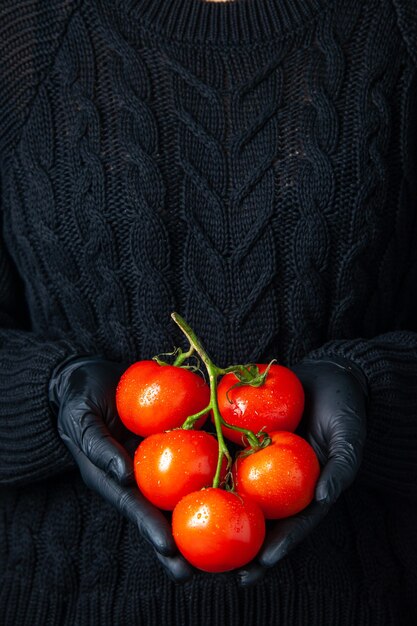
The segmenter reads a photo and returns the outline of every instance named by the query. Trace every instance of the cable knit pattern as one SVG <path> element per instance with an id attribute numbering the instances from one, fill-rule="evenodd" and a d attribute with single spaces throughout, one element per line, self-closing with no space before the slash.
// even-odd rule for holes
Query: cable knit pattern
<path id="1" fill-rule="evenodd" d="M 86 336 L 81 338 L 83 344 L 93 351 L 93 346 L 109 353 L 116 344 L 119 350 L 114 356 L 121 359 L 129 351 L 130 341 L 126 329 L 119 321 L 124 318 L 124 294 L 116 269 L 116 253 L 114 249 L 113 234 L 108 215 L 104 168 L 101 155 L 100 113 L 92 98 L 95 82 L 93 57 L 94 51 L 86 25 L 78 14 L 73 20 L 68 33 L 66 44 L 58 60 L 64 80 L 64 92 L 67 96 L 64 105 L 72 114 L 69 131 L 69 143 L 73 158 L 72 222 L 77 230 L 77 239 L 84 253 L 75 261 L 69 259 L 65 265 L 70 267 L 77 263 L 79 268 L 79 279 L 75 290 L 83 304 L 84 313 L 88 318 Z M 91 290 L 92 280 L 99 295 Z M 71 251 L 71 244 L 66 242 L 66 250 Z M 67 62 L 68 58 L 72 60 L 72 65 Z M 78 326 L 72 322 L 71 328 Z"/>
<path id="2" fill-rule="evenodd" d="M 275 207 L 273 164 L 276 157 L 278 138 L 277 112 L 281 98 L 279 56 L 274 58 L 242 84 L 231 84 L 232 63 L 238 64 L 239 60 L 215 55 L 212 67 L 206 67 L 213 81 L 222 84 L 221 91 L 203 81 L 194 73 L 176 61 L 169 64 L 174 76 L 172 89 L 178 121 L 178 146 L 180 162 L 184 175 L 181 187 L 181 210 L 188 227 L 184 257 L 183 278 L 188 296 L 184 307 L 188 317 L 195 320 L 195 328 L 203 335 L 209 319 L 216 339 L 211 348 L 214 355 L 228 361 L 258 358 L 278 331 L 278 316 L 273 282 L 276 272 L 276 258 L 270 220 Z M 215 327 L 222 328 L 216 335 Z"/>
<path id="3" fill-rule="evenodd" d="M 79 9 L 80 0 L 52 0 L 41 7 L 34 6 L 33 0 L 27 0 L 17 3 L 12 0 L 3 0 L 2 5 L 2 18 L 0 28 L 1 40 L 4 44 L 0 58 L 0 70 L 2 78 L 2 88 L 0 92 L 0 109 L 2 113 L 2 124 L 0 136 L 0 159 L 4 158 L 13 145 L 15 145 L 21 128 L 30 112 L 32 103 L 36 97 L 39 85 L 45 78 L 52 65 L 55 54 L 65 36 L 66 28 L 72 14 Z M 20 72 L 15 71 L 15 59 L 18 51 L 22 62 Z"/>
<path id="4" fill-rule="evenodd" d="M 127 272 L 137 285 L 132 306 L 133 315 L 141 318 L 140 339 L 140 349 L 143 354 L 156 354 L 168 341 L 169 316 L 174 308 L 174 300 L 167 276 L 170 266 L 170 253 L 169 236 L 160 214 L 164 210 L 166 190 L 157 162 L 160 141 L 157 121 L 148 103 L 152 89 L 158 89 L 157 85 L 151 88 L 150 77 L 145 58 L 135 52 L 119 34 L 112 39 L 114 71 L 117 81 L 119 111 L 117 115 L 118 130 L 122 144 L 122 158 L 124 162 L 124 183 L 127 189 L 128 203 L 125 209 L 131 217 L 125 243 L 126 251 L 129 255 Z"/>
<path id="5" fill-rule="evenodd" d="M 409 51 L 415 63 L 417 63 L 417 34 L 415 28 L 415 21 L 417 9 L 414 0 L 392 0 L 393 4 L 397 11 L 398 17 L 398 23 Z"/>
<path id="6" fill-rule="evenodd" d="M 330 235 L 328 220 L 334 211 L 335 178 L 330 156 L 334 153 L 338 145 L 339 135 L 339 121 L 335 103 L 343 79 L 344 63 L 343 52 L 336 38 L 330 16 L 326 16 L 317 30 L 316 46 L 310 55 L 306 79 L 305 106 L 302 117 L 302 130 L 306 139 L 303 143 L 304 153 L 301 157 L 298 185 L 298 206 L 301 214 L 294 233 L 293 266 L 295 273 L 295 279 L 289 296 L 291 303 L 291 324 L 294 329 L 294 336 L 289 355 L 291 361 L 296 362 L 310 347 L 321 343 L 324 336 L 327 312 L 324 275 L 328 269 L 330 246 Z"/>
<path id="7" fill-rule="evenodd" d="M 417 624 L 415 510 L 417 494 L 417 176 L 417 9 L 414 0 L 235 0 L 229 3 L 194 0 L 4 0 L 0 9 L 0 142 L 1 158 L 0 307 L 0 613 L 4 626 L 164 624 L 196 624 L 332 626 L 409 626 Z M 48 384 L 54 368 L 73 354 L 98 354 L 124 363 L 166 351 L 183 341 L 169 317 L 176 309 L 200 335 L 208 352 L 219 364 L 275 358 L 290 365 L 307 355 L 314 358 L 343 356 L 360 366 L 369 384 L 368 434 L 362 467 L 356 480 L 311 535 L 252 588 L 241 589 L 233 573 L 219 576 L 200 572 L 186 585 L 174 585 L 134 526 L 86 488 L 58 434 L 48 402 Z"/>
<path id="8" fill-rule="evenodd" d="M 370 295 L 368 286 L 369 274 L 375 280 L 379 261 L 369 264 L 369 250 L 372 245 L 383 248 L 387 238 L 392 234 L 388 231 L 382 238 L 377 229 L 376 212 L 381 211 L 385 204 L 385 197 L 388 181 L 384 153 L 388 145 L 390 128 L 389 111 L 385 97 L 385 85 L 391 78 L 397 67 L 390 57 L 382 53 L 382 42 L 390 41 L 389 21 L 385 12 L 381 12 L 377 20 L 373 11 L 368 8 L 362 16 L 363 24 L 367 25 L 366 36 L 363 40 L 363 53 L 369 61 L 367 81 L 361 82 L 361 91 L 358 95 L 364 122 L 365 133 L 361 140 L 360 150 L 361 166 L 356 194 L 353 200 L 354 209 L 351 213 L 346 235 L 344 254 L 339 269 L 335 291 L 336 300 L 331 317 L 330 326 L 331 334 L 335 336 L 348 336 L 359 331 L 355 326 L 356 317 L 353 311 L 367 310 Z M 370 311 L 373 316 L 375 307 Z"/>

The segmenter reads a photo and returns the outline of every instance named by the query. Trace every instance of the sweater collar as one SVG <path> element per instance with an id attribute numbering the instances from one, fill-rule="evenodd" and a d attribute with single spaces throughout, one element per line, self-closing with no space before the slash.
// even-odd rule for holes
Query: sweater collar
<path id="1" fill-rule="evenodd" d="M 262 42 L 268 40 L 278 38 L 313 18 L 317 13 L 330 0 L 228 0 L 224 2 L 212 2 L 205 0 L 126 0 L 130 17 L 139 20 L 145 27 L 167 39 L 185 43 L 213 43 L 221 45 Z"/>

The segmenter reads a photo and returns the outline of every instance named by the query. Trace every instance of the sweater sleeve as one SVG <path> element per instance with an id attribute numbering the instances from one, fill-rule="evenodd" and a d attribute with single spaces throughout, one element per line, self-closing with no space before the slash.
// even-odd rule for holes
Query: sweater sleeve
<path id="1" fill-rule="evenodd" d="M 75 465 L 58 434 L 48 400 L 49 379 L 54 368 L 65 359 L 77 352 L 77 347 L 64 340 L 45 340 L 32 331 L 25 315 L 24 289 L 16 269 L 3 243 L 0 218 L 0 483 L 6 485 L 20 485 L 43 479 Z M 3 0 L 0 4 L 0 163 L 7 164 L 18 141 L 40 86 L 47 76 L 65 36 L 69 21 L 81 2 L 77 0 Z"/>
<path id="2" fill-rule="evenodd" d="M 417 291 L 417 241 L 410 261 L 406 279 L 402 286 L 402 301 L 398 303 L 398 322 L 392 331 L 370 338 L 332 340 L 310 353 L 310 357 L 316 358 L 338 356 L 349 359 L 361 368 L 367 379 L 369 389 L 367 437 L 362 465 L 357 479 L 370 487 L 381 491 L 386 495 L 391 494 L 417 498 Z M 417 66 L 417 0 L 392 0 L 396 13 L 398 26 L 410 57 Z M 414 147 L 415 138 L 409 137 Z M 408 175 L 414 181 L 414 173 Z"/>
<path id="3" fill-rule="evenodd" d="M 21 485 L 40 480 L 67 469 L 75 467 L 73 460 L 59 436 L 48 400 L 49 381 L 54 368 L 64 360 L 77 353 L 77 347 L 67 340 L 48 341 L 39 337 L 27 328 L 21 312 L 24 308 L 24 301 L 20 296 L 22 292 L 19 277 L 4 247 L 0 241 L 0 483 L 4 485 Z"/>
<path id="4" fill-rule="evenodd" d="M 371 339 L 333 340 L 310 353 L 309 357 L 316 358 L 337 356 L 349 359 L 361 368 L 367 379 L 369 387 L 368 412 L 368 429 L 363 461 L 358 478 L 372 488 L 380 490 L 387 494 L 392 493 L 417 498 L 417 332 L 399 330 L 380 335 Z"/>

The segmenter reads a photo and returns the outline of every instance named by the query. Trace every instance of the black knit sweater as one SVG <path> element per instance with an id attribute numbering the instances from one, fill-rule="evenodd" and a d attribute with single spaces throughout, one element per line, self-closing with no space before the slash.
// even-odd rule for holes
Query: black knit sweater
<path id="1" fill-rule="evenodd" d="M 173 624 L 177 625 L 392 626 L 417 623 L 417 184 L 417 5 L 415 0 L 235 0 L 231 3 L 177 0 L 2 0 L 0 7 L 0 141 L 1 172 L 0 315 L 0 477 L 1 483 L 0 622 L 8 626 Z M 98 354 L 123 362 L 150 357 L 182 342 L 169 317 L 174 309 L 188 319 L 218 365 L 274 358 L 291 366 L 305 355 L 342 355 L 362 367 L 370 386 L 368 437 L 361 472 L 316 531 L 251 589 L 241 589 L 234 574 L 200 574 L 182 587 L 171 582 L 134 527 L 84 485 L 72 459 L 57 433 L 47 394 L 51 371 L 73 354 Z"/>

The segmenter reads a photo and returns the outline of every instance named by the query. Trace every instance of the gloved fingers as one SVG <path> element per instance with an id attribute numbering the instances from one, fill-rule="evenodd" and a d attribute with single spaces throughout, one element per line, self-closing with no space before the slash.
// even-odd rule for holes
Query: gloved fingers
<path id="1" fill-rule="evenodd" d="M 333 504 L 344 490 L 352 483 L 356 475 L 358 466 L 357 459 L 353 462 L 348 454 L 343 453 L 330 458 L 323 469 L 316 487 L 315 497 L 318 502 L 324 504 Z M 347 447 L 352 444 L 346 444 Z"/>
<path id="2" fill-rule="evenodd" d="M 238 574 L 239 582 L 242 587 L 247 587 L 252 585 L 262 580 L 266 572 L 266 568 L 259 563 L 259 562 L 255 560 L 250 563 L 244 568 L 240 569 L 237 573 Z"/>
<path id="3" fill-rule="evenodd" d="M 327 460 L 321 473 L 316 489 L 316 500 L 323 503 L 333 504 L 340 495 L 354 480 L 361 464 L 366 433 L 365 419 L 348 408 L 341 415 L 334 418 L 329 435 Z"/>
<path id="4" fill-rule="evenodd" d="M 64 405 L 59 417 L 59 426 L 61 437 L 66 434 L 76 443 L 93 464 L 115 479 L 120 483 L 126 485 L 134 483 L 133 463 L 126 449 L 116 440 L 112 436 L 102 418 L 83 405 L 76 409 Z M 67 429 L 71 433 L 66 433 Z"/>
<path id="5" fill-rule="evenodd" d="M 157 551 L 155 551 L 156 556 L 163 566 L 170 579 L 177 583 L 184 583 L 191 579 L 195 570 L 181 555 L 170 556 L 166 556 Z"/>
<path id="6" fill-rule="evenodd" d="M 137 487 L 129 486 L 123 486 L 111 478 L 101 469 L 94 465 L 80 449 L 65 435 L 63 439 L 73 456 L 80 470 L 83 479 L 87 486 L 103 497 L 109 503 L 113 506 L 125 517 L 135 524 L 143 538 L 153 546 L 156 551 L 167 556 L 176 555 L 177 549 L 169 523 L 161 511 L 152 505 L 140 492 Z"/>
<path id="7" fill-rule="evenodd" d="M 267 567 L 271 567 L 277 563 L 293 549 L 298 544 L 309 535 L 313 529 L 326 515 L 330 507 L 326 504 L 322 504 L 313 501 L 305 510 L 294 516 L 276 522 L 268 532 L 265 541 L 257 558 L 261 566 Z"/>

